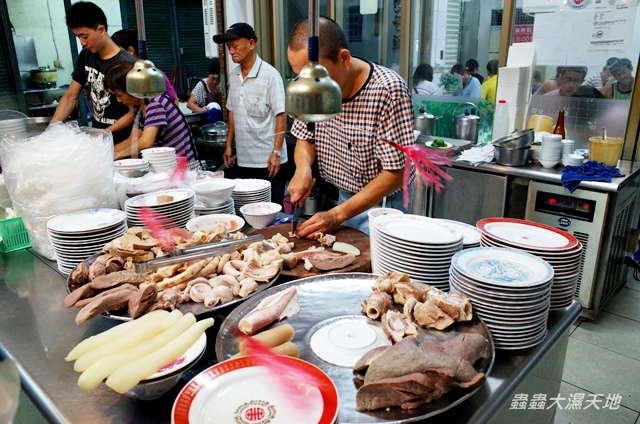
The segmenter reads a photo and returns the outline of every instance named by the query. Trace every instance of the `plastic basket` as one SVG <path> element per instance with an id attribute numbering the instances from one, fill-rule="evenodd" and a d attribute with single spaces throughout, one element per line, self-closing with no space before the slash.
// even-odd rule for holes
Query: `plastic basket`
<path id="1" fill-rule="evenodd" d="M 0 236 L 2 239 L 0 242 L 0 252 L 7 253 L 23 249 L 30 247 L 30 243 L 27 230 L 25 227 L 21 217 L 17 217 L 0 221 Z"/>

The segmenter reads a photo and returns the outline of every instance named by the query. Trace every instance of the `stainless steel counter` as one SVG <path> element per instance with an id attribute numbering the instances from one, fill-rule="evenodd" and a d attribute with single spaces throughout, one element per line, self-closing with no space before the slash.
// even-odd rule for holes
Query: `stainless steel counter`
<path id="1" fill-rule="evenodd" d="M 528 165 L 517 167 L 512 167 L 498 164 L 493 162 L 489 163 L 483 163 L 477 166 L 472 165 L 469 162 L 457 161 L 452 162 L 453 167 L 458 168 L 470 169 L 489 173 L 523 178 L 561 184 L 562 170 L 565 168 L 561 165 L 548 169 L 544 168 L 538 163 L 534 162 Z M 626 176 L 612 179 L 612 183 L 586 181 L 580 183 L 579 188 L 586 188 L 610 192 L 614 192 L 618 191 L 633 179 L 634 175 L 640 172 L 640 162 L 634 162 L 626 160 L 620 160 L 618 166 L 620 172 Z"/>
<path id="2" fill-rule="evenodd" d="M 18 363 L 24 389 L 48 421 L 55 423 L 168 423 L 173 402 L 179 391 L 191 378 L 215 362 L 214 346 L 216 334 L 224 316 L 214 316 L 217 324 L 207 331 L 208 345 L 204 356 L 169 393 L 154 401 L 139 401 L 122 396 L 102 385 L 93 393 L 85 393 L 75 385 L 79 375 L 64 358 L 73 346 L 85 338 L 114 326 L 117 322 L 100 317 L 77 327 L 74 320 L 77 310 L 64 308 L 61 303 L 66 295 L 66 279 L 56 271 L 53 262 L 42 259 L 29 249 L 0 256 L 0 357 L 11 357 Z M 548 335 L 542 343 L 534 348 L 511 353 L 498 351 L 493 370 L 482 388 L 469 400 L 447 412 L 425 422 L 458 422 L 462 423 L 513 422 L 512 413 L 517 413 L 517 419 L 536 422 L 552 422 L 554 410 L 540 410 L 514 411 L 508 409 L 515 393 L 528 393 L 530 399 L 534 393 L 547 393 L 547 398 L 558 394 L 569 332 L 570 324 L 578 318 L 582 309 L 576 301 L 569 308 L 550 314 Z"/>

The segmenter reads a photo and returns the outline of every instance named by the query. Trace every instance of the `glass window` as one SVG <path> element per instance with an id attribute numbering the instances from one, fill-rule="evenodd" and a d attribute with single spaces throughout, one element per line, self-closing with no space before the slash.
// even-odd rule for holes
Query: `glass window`
<path id="1" fill-rule="evenodd" d="M 588 2 L 580 8 L 553 1 L 543 4 L 536 0 L 521 0 L 516 4 L 528 21 L 526 28 L 532 27 L 532 40 L 536 47 L 535 77 L 532 86 L 533 95 L 527 111 L 528 120 L 533 115 L 547 115 L 555 120 L 560 109 L 565 109 L 565 126 L 567 137 L 574 140 L 577 148 L 589 148 L 589 137 L 602 135 L 602 129 L 606 128 L 609 137 L 624 137 L 627 126 L 640 48 L 640 36 L 633 30 L 640 18 L 637 2 Z M 514 29 L 514 40 L 525 26 L 515 22 Z"/>

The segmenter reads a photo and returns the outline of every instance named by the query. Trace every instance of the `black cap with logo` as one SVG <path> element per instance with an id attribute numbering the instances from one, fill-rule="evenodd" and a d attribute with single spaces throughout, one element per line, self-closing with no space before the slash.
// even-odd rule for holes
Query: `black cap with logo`
<path id="1" fill-rule="evenodd" d="M 257 37 L 252 26 L 246 23 L 236 23 L 229 27 L 229 29 L 225 33 L 219 34 L 213 36 L 213 41 L 218 44 L 223 44 L 229 41 L 232 41 L 241 38 L 252 39 L 257 42 Z"/>

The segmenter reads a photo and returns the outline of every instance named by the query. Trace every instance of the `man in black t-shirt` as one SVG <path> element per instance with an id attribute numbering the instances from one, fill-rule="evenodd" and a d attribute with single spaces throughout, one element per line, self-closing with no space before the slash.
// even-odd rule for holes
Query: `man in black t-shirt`
<path id="1" fill-rule="evenodd" d="M 80 53 L 72 77 L 72 82 L 64 95 L 61 99 L 51 122 L 64 121 L 69 115 L 77 103 L 78 98 L 83 89 L 86 88 L 93 121 L 93 127 L 107 129 L 113 133 L 114 143 L 127 139 L 130 134 L 134 116 L 133 109 L 119 103 L 113 94 L 104 88 L 103 83 L 106 74 L 111 65 L 121 61 L 135 62 L 135 58 L 114 43 L 107 32 L 107 19 L 102 10 L 96 5 L 90 2 L 77 2 L 68 9 L 66 16 L 67 25 L 79 39 L 83 49 Z"/>

